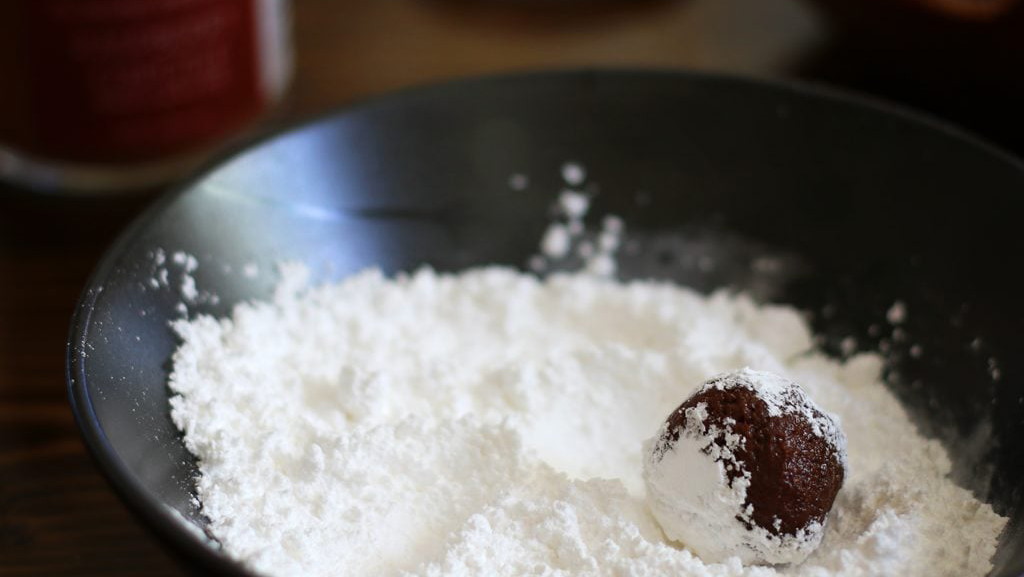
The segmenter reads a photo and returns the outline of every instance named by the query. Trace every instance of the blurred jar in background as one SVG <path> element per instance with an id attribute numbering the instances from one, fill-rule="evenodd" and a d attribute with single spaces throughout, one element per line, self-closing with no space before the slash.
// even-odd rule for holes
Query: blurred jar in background
<path id="1" fill-rule="evenodd" d="M 0 0 L 0 178 L 31 188 L 66 193 L 93 193 L 143 188 L 169 181 L 200 162 L 218 144 L 252 124 L 282 98 L 291 72 L 288 0 Z"/>

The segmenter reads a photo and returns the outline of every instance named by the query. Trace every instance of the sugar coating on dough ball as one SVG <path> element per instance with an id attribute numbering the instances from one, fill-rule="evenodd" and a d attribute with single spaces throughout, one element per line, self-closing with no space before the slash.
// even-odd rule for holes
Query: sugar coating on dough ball
<path id="1" fill-rule="evenodd" d="M 845 437 L 835 418 L 818 407 L 796 383 L 771 373 L 744 369 L 711 378 L 666 419 L 655 437 L 645 442 L 644 475 L 650 508 L 668 538 L 681 543 L 710 563 L 736 556 L 745 563 L 799 563 L 820 544 L 826 519 L 847 472 Z"/>

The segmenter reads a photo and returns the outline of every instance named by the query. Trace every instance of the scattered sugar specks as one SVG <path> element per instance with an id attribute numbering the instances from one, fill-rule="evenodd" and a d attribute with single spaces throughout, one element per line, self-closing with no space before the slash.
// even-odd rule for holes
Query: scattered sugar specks
<path id="1" fill-rule="evenodd" d="M 152 260 L 152 276 L 148 278 L 143 286 L 144 289 L 163 289 L 172 290 L 181 301 L 176 303 L 175 311 L 187 316 L 189 306 L 207 304 L 218 304 L 220 300 L 217 295 L 199 289 L 194 274 L 200 267 L 200 263 L 197 257 L 182 250 L 173 251 L 167 256 L 168 252 L 161 248 L 157 248 L 149 253 Z"/>
<path id="2" fill-rule="evenodd" d="M 524 191 L 529 185 L 529 179 L 527 175 L 520 173 L 515 173 L 510 175 L 508 181 L 508 187 L 515 191 Z"/>
<path id="3" fill-rule="evenodd" d="M 192 303 L 196 302 L 199 296 L 199 293 L 196 287 L 195 278 L 187 274 L 182 276 L 180 291 L 181 295 L 185 302 Z"/>
<path id="4" fill-rule="evenodd" d="M 559 197 L 559 202 L 561 209 L 569 219 L 582 219 L 589 209 L 590 200 L 585 193 L 566 189 L 562 191 Z"/>
<path id="5" fill-rule="evenodd" d="M 999 366 L 997 359 L 994 357 L 990 357 L 987 362 L 988 372 L 990 377 L 995 381 L 999 381 L 1002 375 Z"/>
<path id="6" fill-rule="evenodd" d="M 782 270 L 782 261 L 778 258 L 766 256 L 761 256 L 754 259 L 751 264 L 751 268 L 756 272 L 770 274 L 776 273 Z"/>
<path id="7" fill-rule="evenodd" d="M 600 234 L 598 238 L 598 247 L 600 251 L 605 252 L 615 251 L 618 247 L 620 242 L 620 238 L 619 234 L 613 231 L 605 229 Z"/>
<path id="8" fill-rule="evenodd" d="M 608 215 L 603 218 L 602 224 L 604 231 L 613 234 L 620 234 L 624 231 L 625 225 L 621 217 L 614 215 Z"/>
<path id="9" fill-rule="evenodd" d="M 856 352 L 858 348 L 858 344 L 856 338 L 851 336 L 846 336 L 840 343 L 840 348 L 841 354 L 845 357 L 850 357 Z"/>
<path id="10" fill-rule="evenodd" d="M 562 189 L 556 198 L 552 211 L 553 217 L 541 239 L 540 254 L 530 258 L 526 266 L 537 273 L 551 272 L 551 267 L 569 267 L 579 269 L 589 274 L 606 277 L 614 276 L 617 268 L 614 256 L 621 244 L 625 224 L 619 216 L 605 215 L 601 221 L 601 229 L 590 232 L 584 220 L 590 209 L 591 200 L 588 194 L 578 190 Z M 585 168 L 577 163 L 567 162 L 563 168 L 563 177 L 568 185 L 576 186 L 585 180 Z"/>
<path id="11" fill-rule="evenodd" d="M 561 174 L 564 181 L 571 186 L 578 186 L 582 184 L 586 177 L 586 170 L 582 165 L 576 162 L 567 162 L 562 165 Z"/>
<path id="12" fill-rule="evenodd" d="M 242 268 L 242 273 L 245 278 L 249 278 L 251 279 L 256 277 L 260 275 L 260 270 L 258 265 L 254 263 L 245 263 Z"/>
<path id="13" fill-rule="evenodd" d="M 541 241 L 541 249 L 544 255 L 553 258 L 564 258 L 569 252 L 571 244 L 570 232 L 566 226 L 555 223 L 548 227 Z"/>
<path id="14" fill-rule="evenodd" d="M 901 301 L 895 301 L 891 307 L 887 310 L 886 317 L 890 324 L 896 325 L 901 324 L 906 320 L 907 314 L 907 309 L 905 304 Z"/>

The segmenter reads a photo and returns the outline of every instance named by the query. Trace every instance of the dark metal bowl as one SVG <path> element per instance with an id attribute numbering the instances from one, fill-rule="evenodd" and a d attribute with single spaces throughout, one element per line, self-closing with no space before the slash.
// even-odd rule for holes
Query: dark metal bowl
<path id="1" fill-rule="evenodd" d="M 641 251 L 623 261 L 624 275 L 671 278 L 705 291 L 724 284 L 752 290 L 762 298 L 807 309 L 825 350 L 838 354 L 840 338 L 854 334 L 863 349 L 888 349 L 887 380 L 927 433 L 943 438 L 955 461 L 955 478 L 1012 519 L 996 553 L 994 576 L 1024 572 L 1024 301 L 1013 279 L 1024 250 L 1020 221 L 1024 208 L 1024 168 L 1018 161 L 948 126 L 880 103 L 820 89 L 690 73 L 626 71 L 579 71 L 466 80 L 388 95 L 284 132 L 232 155 L 155 204 L 111 248 L 89 282 L 73 319 L 68 350 L 68 392 L 85 439 L 104 473 L 131 508 L 192 568 L 242 576 L 246 571 L 206 542 L 194 496 L 195 464 L 168 415 L 166 382 L 176 341 L 168 327 L 182 295 L 165 287 L 152 288 L 155 249 L 197 256 L 196 283 L 220 298 L 191 306 L 189 314 L 227 315 L 235 302 L 269 295 L 274 277 L 238 274 L 246 262 L 266 271 L 282 259 L 301 259 L 317 265 L 319 279 L 335 279 L 373 264 L 393 272 L 428 262 L 445 271 L 485 263 L 524 264 L 544 229 L 549 204 L 560 186 L 559 167 L 569 158 L 584 163 L 598 187 L 593 212 L 622 214 Z M 901 339 L 885 321 L 885 310 L 898 299 L 909 311 Z M 527 190 L 511 190 L 507 180 L 513 172 L 530 175 Z M 785 267 L 751 267 L 766 254 Z M 713 256 L 713 268 L 690 266 L 700 256 Z M 171 269 L 170 285 L 180 282 L 179 269 Z M 915 343 L 924 354 L 908 354 Z"/>

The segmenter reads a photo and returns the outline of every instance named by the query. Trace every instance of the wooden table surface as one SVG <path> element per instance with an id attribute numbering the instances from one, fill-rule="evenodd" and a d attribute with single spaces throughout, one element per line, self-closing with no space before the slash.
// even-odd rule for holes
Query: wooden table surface
<path id="1" fill-rule="evenodd" d="M 764 76 L 791 76 L 828 39 L 821 22 L 808 6 L 796 0 L 747 0 L 499 1 L 389 0 L 373 1 L 297 0 L 294 5 L 295 75 L 290 96 L 278 114 L 285 118 L 304 116 L 394 88 L 475 73 L 588 65 L 682 67 L 722 70 Z M 182 570 L 123 506 L 86 454 L 66 401 L 64 370 L 65 341 L 69 318 L 86 277 L 114 236 L 152 199 L 152 194 L 85 200 L 27 194 L 0 185 L 0 575 L 183 575 Z"/>

